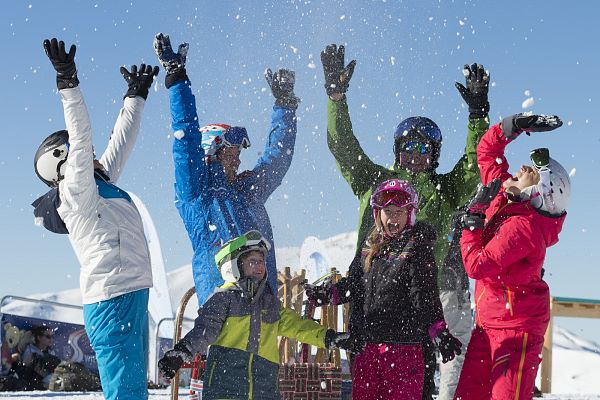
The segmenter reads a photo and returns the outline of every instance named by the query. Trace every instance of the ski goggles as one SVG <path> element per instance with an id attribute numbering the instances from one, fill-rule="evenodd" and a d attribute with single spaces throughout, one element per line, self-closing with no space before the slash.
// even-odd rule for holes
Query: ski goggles
<path id="1" fill-rule="evenodd" d="M 532 161 L 534 168 L 538 170 L 548 167 L 550 163 L 550 157 L 548 148 L 540 148 L 530 151 L 530 157 Z"/>
<path id="2" fill-rule="evenodd" d="M 404 192 L 400 191 L 383 191 L 376 194 L 372 197 L 371 202 L 372 207 L 382 208 L 386 207 L 391 204 L 395 205 L 399 207 L 404 207 L 413 204 L 412 200 L 408 194 Z"/>
<path id="3" fill-rule="evenodd" d="M 410 140 L 400 143 L 400 152 L 412 153 L 417 152 L 423 155 L 429 153 L 430 149 L 430 145 L 414 140 Z"/>
<path id="4" fill-rule="evenodd" d="M 235 126 L 227 129 L 225 131 L 221 138 L 223 145 L 227 147 L 239 147 L 246 148 L 250 147 L 250 141 L 247 132 L 246 128 L 242 127 Z"/>
<path id="5" fill-rule="evenodd" d="M 259 231 L 252 230 L 240 236 L 231 240 L 221 247 L 221 249 L 215 254 L 215 262 L 220 267 L 223 263 L 235 258 L 243 252 L 250 250 L 252 248 L 260 249 L 261 247 L 269 251 L 271 247 L 270 243 L 265 239 Z"/>

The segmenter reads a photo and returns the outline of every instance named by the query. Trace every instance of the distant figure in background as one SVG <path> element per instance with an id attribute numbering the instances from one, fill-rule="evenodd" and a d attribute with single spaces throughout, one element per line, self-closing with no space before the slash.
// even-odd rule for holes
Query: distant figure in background
<path id="1" fill-rule="evenodd" d="M 253 169 L 238 174 L 241 150 L 250 147 L 250 139 L 245 127 L 217 123 L 200 127 L 195 100 L 185 66 L 189 44 L 184 43 L 179 46 L 177 53 L 173 52 L 169 36 L 158 33 L 154 40 L 154 47 L 160 61 L 166 70 L 165 85 L 169 91 L 174 142 L 172 150 L 175 170 L 175 204 L 183 221 L 193 248 L 192 271 L 199 305 L 201 306 L 217 287 L 224 283 L 215 265 L 214 256 L 222 244 L 250 230 L 260 230 L 270 243 L 274 243 L 270 219 L 264 204 L 281 183 L 291 164 L 295 146 L 297 125 L 296 112 L 300 99 L 294 94 L 295 72 L 281 68 L 276 74 L 267 69 L 265 77 L 275 99 L 272 115 L 271 126 L 265 146 Z M 274 247 L 266 255 L 268 283 L 273 292 L 277 293 L 277 271 Z"/>
<path id="2" fill-rule="evenodd" d="M 52 190 L 34 202 L 35 214 L 39 222 L 54 232 L 67 233 L 81 265 L 80 278 L 85 329 L 96 355 L 104 394 L 107 400 L 147 399 L 148 313 L 148 290 L 152 285 L 152 274 L 149 251 L 140 214 L 128 193 L 115 185 L 135 144 L 148 91 L 159 69 L 141 64 L 139 69 L 134 64 L 130 71 L 121 66 L 120 71 L 129 86 L 120 112 L 106 149 L 98 161 L 93 148 L 91 123 L 79 84 L 75 62 L 75 44 L 66 53 L 64 42 L 53 39 L 44 41 L 44 48 L 57 74 L 56 82 L 62 99 L 67 130 L 58 131 L 44 140 L 36 152 L 34 164 L 37 175 Z"/>
<path id="3" fill-rule="evenodd" d="M 550 157 L 548 149 L 542 148 L 531 151 L 532 166 L 523 166 L 513 175 L 508 172 L 509 167 L 505 154 L 505 147 L 523 132 L 543 132 L 559 128 L 563 123 L 555 116 L 517 114 L 505 118 L 501 123 L 489 129 L 478 144 L 477 155 L 483 185 L 468 206 L 468 211 L 463 217 L 461 248 L 465 269 L 470 278 L 475 279 L 476 323 L 467 351 L 464 365 L 454 399 L 467 400 L 492 399 L 531 399 L 543 344 L 550 317 L 550 295 L 548 285 L 543 279 L 543 265 L 547 248 L 557 243 L 564 222 L 571 189 L 569 176 L 563 166 Z"/>
<path id="4" fill-rule="evenodd" d="M 53 347 L 54 343 L 54 331 L 50 328 L 46 326 L 34 326 L 31 330 L 34 339 L 34 343 L 29 344 L 22 355 L 22 361 L 24 365 L 31 367 L 41 377 L 43 386 L 47 389 L 49 387 L 50 379 L 54 370 L 61 361 L 56 355 Z"/>

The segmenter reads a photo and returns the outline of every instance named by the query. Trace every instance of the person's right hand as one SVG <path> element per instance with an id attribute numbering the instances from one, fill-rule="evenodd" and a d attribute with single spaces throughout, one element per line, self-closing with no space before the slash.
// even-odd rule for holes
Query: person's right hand
<path id="1" fill-rule="evenodd" d="M 325 78 L 325 87 L 328 96 L 341 95 L 345 93 L 349 86 L 349 82 L 352 76 L 356 64 L 356 60 L 352 60 L 347 66 L 344 66 L 345 47 L 341 44 L 338 48 L 335 43 L 330 45 L 326 46 L 325 50 L 321 52 L 321 57 Z"/>
<path id="2" fill-rule="evenodd" d="M 163 357 L 159 360 L 158 365 L 159 371 L 164 377 L 168 379 L 172 379 L 184 363 L 193 361 L 193 356 L 185 346 L 179 343 L 173 347 L 173 349 L 166 352 Z"/>
<path id="3" fill-rule="evenodd" d="M 159 72 L 159 67 L 157 66 L 153 67 L 149 65 L 141 64 L 139 70 L 136 65 L 132 65 L 130 71 L 126 68 L 122 66 L 120 67 L 120 71 L 128 85 L 128 89 L 124 97 L 133 97 L 139 96 L 146 100 L 148 95 L 149 89 L 151 86 L 155 76 L 157 76 Z"/>
<path id="4" fill-rule="evenodd" d="M 183 80 L 187 80 L 187 76 L 185 67 L 189 45 L 188 43 L 183 43 L 179 45 L 177 53 L 174 53 L 171 44 L 169 36 L 159 33 L 154 37 L 153 45 L 160 62 L 166 70 L 165 85 L 168 88 L 177 82 Z"/>
<path id="5" fill-rule="evenodd" d="M 72 44 L 68 53 L 65 50 L 65 43 L 54 38 L 50 40 L 46 39 L 43 43 L 43 47 L 57 74 L 57 86 L 59 90 L 76 87 L 79 83 L 77 76 L 77 71 L 75 63 L 76 46 Z"/>
<path id="6" fill-rule="evenodd" d="M 300 99 L 294 94 L 295 76 L 295 72 L 287 69 L 280 69 L 277 72 L 273 73 L 271 69 L 267 68 L 265 72 L 265 78 L 276 100 L 275 105 L 296 110 Z"/>
<path id="7" fill-rule="evenodd" d="M 326 305 L 330 303 L 331 299 L 331 286 L 326 284 L 322 285 L 313 285 L 308 283 L 304 285 L 305 292 L 309 300 L 315 300 L 318 306 Z"/>
<path id="8" fill-rule="evenodd" d="M 516 114 L 504 118 L 501 123 L 501 130 L 508 139 L 514 139 L 519 136 L 522 132 L 545 132 L 554 130 L 562 126 L 562 122 L 558 116 L 554 115 L 532 115 Z"/>

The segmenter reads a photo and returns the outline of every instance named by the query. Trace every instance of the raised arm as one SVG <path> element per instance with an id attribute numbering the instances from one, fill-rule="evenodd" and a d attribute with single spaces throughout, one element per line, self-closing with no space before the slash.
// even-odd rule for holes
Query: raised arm
<path id="1" fill-rule="evenodd" d="M 136 65 L 131 66 L 131 72 L 124 67 L 119 68 L 121 73 L 128 84 L 128 89 L 124 97 L 124 105 L 119 114 L 109 140 L 108 146 L 100 158 L 100 162 L 106 171 L 112 182 L 117 182 L 123 170 L 125 164 L 134 146 L 139 131 L 142 113 L 148 94 L 149 89 L 152 84 L 154 78 L 159 72 L 158 67 L 153 67 L 149 65 L 141 64 L 139 70 Z"/>
<path id="2" fill-rule="evenodd" d="M 46 53 L 57 73 L 57 85 L 63 104 L 66 127 L 69 135 L 68 150 L 64 178 L 60 183 L 61 197 L 72 204 L 72 208 L 94 212 L 94 203 L 98 197 L 97 191 L 94 179 L 94 171 L 91 123 L 83 97 L 79 87 L 75 62 L 76 45 L 72 45 L 68 53 L 65 50 L 65 43 L 54 38 L 50 40 L 45 40 L 43 44 Z"/>
<path id="3" fill-rule="evenodd" d="M 294 93 L 295 75 L 294 71 L 281 69 L 275 73 L 267 68 L 265 76 L 275 98 L 275 103 L 273 108 L 271 129 L 263 152 L 252 171 L 251 178 L 245 184 L 253 187 L 254 192 L 258 199 L 264 203 L 273 192 L 281 183 L 291 164 L 294 152 L 297 130 L 296 110 L 300 100 Z"/>
<path id="4" fill-rule="evenodd" d="M 477 185 L 480 181 L 479 169 L 477 163 L 477 147 L 480 140 L 489 127 L 489 121 L 488 114 L 490 107 L 488 95 L 490 76 L 481 64 L 472 64 L 471 66 L 465 65 L 463 71 L 466 86 L 456 82 L 456 86 L 468 107 L 469 111 L 469 117 L 467 129 L 467 139 L 464 153 L 450 173 L 444 175 L 441 183 L 445 190 L 444 193 L 455 193 L 451 201 L 454 207 L 458 207 L 464 204 L 472 195 Z"/>
<path id="5" fill-rule="evenodd" d="M 185 68 L 186 57 L 189 46 L 186 42 L 178 46 L 178 52 L 174 53 L 171 46 L 169 36 L 158 33 L 154 40 L 154 47 L 160 61 L 167 73 L 165 79 L 165 86 L 169 89 L 172 124 L 175 139 L 173 143 L 173 154 L 175 170 L 175 188 L 178 199 L 185 201 L 190 201 L 196 198 L 202 193 L 207 182 L 207 176 L 206 165 L 204 161 L 204 152 L 201 146 L 201 138 L 195 100 Z"/>

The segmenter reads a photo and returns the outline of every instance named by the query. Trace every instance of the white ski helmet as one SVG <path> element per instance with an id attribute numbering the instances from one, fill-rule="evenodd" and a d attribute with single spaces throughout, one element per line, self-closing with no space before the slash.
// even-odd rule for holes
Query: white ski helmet
<path id="1" fill-rule="evenodd" d="M 240 256 L 251 251 L 261 251 L 266 258 L 271 246 L 267 239 L 265 239 L 259 231 L 252 230 L 225 243 L 215 255 L 215 261 L 224 281 L 229 282 L 237 282 L 241 276 L 241 272 L 238 261 Z"/>
<path id="2" fill-rule="evenodd" d="M 546 213 L 552 216 L 557 216 L 561 215 L 566 211 L 570 197 L 571 185 L 569 175 L 563 166 L 549 156 L 549 150 L 546 148 L 531 150 L 530 156 L 533 163 L 533 167 L 537 170 L 540 176 L 540 181 L 535 185 L 523 190 L 523 192 L 529 195 L 532 206 L 543 213 Z"/>
<path id="3" fill-rule="evenodd" d="M 50 135 L 41 143 L 36 152 L 34 159 L 34 168 L 37 175 L 44 183 L 51 187 L 57 187 L 59 182 L 64 178 L 64 174 L 69 148 L 69 136 L 67 130 L 61 130 Z"/>

